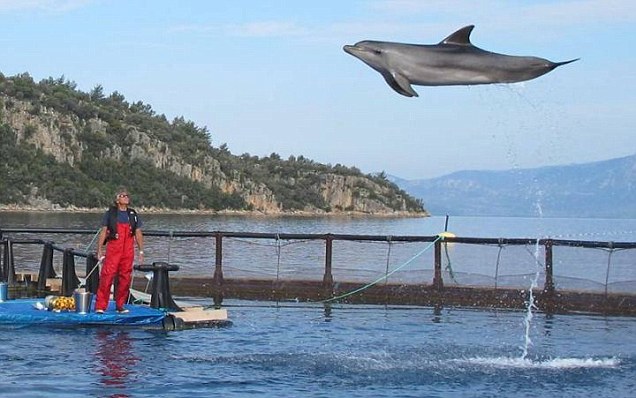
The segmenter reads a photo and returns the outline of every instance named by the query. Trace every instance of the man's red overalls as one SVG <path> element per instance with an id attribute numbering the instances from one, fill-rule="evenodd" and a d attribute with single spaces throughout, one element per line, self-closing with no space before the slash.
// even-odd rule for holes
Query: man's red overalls
<path id="1" fill-rule="evenodd" d="M 101 271 L 98 291 L 95 306 L 95 310 L 106 310 L 110 294 L 111 286 L 115 277 L 118 276 L 118 284 L 115 293 L 116 309 L 121 310 L 128 300 L 132 277 L 132 268 L 134 257 L 134 246 L 135 238 L 131 234 L 131 227 L 129 222 L 117 222 L 117 234 L 118 238 L 109 241 L 106 246 L 106 251 L 104 263 Z"/>

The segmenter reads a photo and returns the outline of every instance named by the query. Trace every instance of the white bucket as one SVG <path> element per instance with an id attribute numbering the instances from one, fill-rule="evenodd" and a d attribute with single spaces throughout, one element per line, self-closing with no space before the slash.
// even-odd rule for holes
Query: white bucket
<path id="1" fill-rule="evenodd" d="M 90 312 L 91 305 L 93 293 L 86 291 L 82 290 L 77 290 L 73 293 L 73 297 L 75 302 L 75 312 L 81 314 L 86 314 Z"/>

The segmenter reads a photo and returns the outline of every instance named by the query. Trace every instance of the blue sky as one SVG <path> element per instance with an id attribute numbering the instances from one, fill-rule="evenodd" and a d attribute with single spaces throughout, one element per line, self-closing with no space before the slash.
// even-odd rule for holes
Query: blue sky
<path id="1" fill-rule="evenodd" d="M 331 1 L 196 1 L 0 0 L 0 70 L 6 77 L 28 71 L 36 80 L 63 75 L 87 92 L 100 83 L 107 94 L 118 90 L 130 103 L 141 100 L 169 118 L 181 116 L 209 129 L 213 145 L 227 144 L 232 153 L 265 156 L 275 152 L 284 157 L 302 155 L 321 163 L 353 165 L 365 172 L 384 172 L 408 179 L 435 177 L 460 170 L 512 169 L 602 160 L 636 153 L 636 55 L 636 2 L 631 0 L 497 1 Z M 582 58 L 534 80 L 512 85 L 437 87 L 414 87 L 421 97 L 408 99 L 393 92 L 378 73 L 343 51 L 342 46 L 366 39 L 433 44 L 465 25 L 475 24 L 471 42 L 482 49 L 506 54 L 539 56 L 554 61 Z"/>

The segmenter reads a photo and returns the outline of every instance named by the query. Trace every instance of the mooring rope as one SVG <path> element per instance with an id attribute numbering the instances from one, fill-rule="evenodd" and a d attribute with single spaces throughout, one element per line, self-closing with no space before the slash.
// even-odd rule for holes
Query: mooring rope
<path id="1" fill-rule="evenodd" d="M 101 230 L 101 228 L 99 228 L 94 235 L 92 239 L 88 245 L 85 250 L 86 253 L 88 253 L 88 252 L 94 243 L 99 234 Z"/>
<path id="2" fill-rule="evenodd" d="M 171 263 L 171 250 L 172 244 L 174 240 L 174 232 L 175 231 L 171 230 L 169 232 L 168 252 L 168 263 Z"/>
<path id="3" fill-rule="evenodd" d="M 88 279 L 95 270 L 99 268 L 99 267 L 103 261 L 98 259 L 98 261 L 93 267 L 90 271 L 85 277 L 83 283 L 80 279 L 80 283 L 78 284 L 78 288 L 79 288 L 86 284 L 88 280 Z M 89 254 L 88 253 L 90 249 L 93 245 L 101 230 L 101 228 L 99 228 L 88 245 L 85 250 L 85 253 Z"/>
<path id="4" fill-rule="evenodd" d="M 281 255 L 281 246 L 279 234 L 277 232 L 276 237 L 276 250 L 277 258 L 276 279 L 276 284 L 278 284 L 280 275 Z"/>
<path id="5" fill-rule="evenodd" d="M 100 266 L 103 262 L 104 260 L 104 256 L 102 256 L 102 258 L 98 260 L 98 261 L 93 267 L 87 275 L 85 276 L 83 282 L 80 278 L 80 282 L 77 287 L 78 288 L 85 287 L 88 282 L 89 277 L 93 274 L 94 271 L 98 270 Z"/>
<path id="6" fill-rule="evenodd" d="M 384 280 L 396 272 L 405 267 L 427 251 L 437 242 L 443 239 L 443 237 L 438 235 L 436 239 L 415 255 L 404 263 L 392 271 L 385 275 L 379 278 L 374 281 L 363 286 L 350 292 L 344 294 L 320 301 L 318 301 L 322 303 L 326 303 L 342 299 L 351 296 L 367 289 L 375 285 Z"/>
<path id="7" fill-rule="evenodd" d="M 445 268 L 449 273 L 449 275 L 452 281 L 456 284 L 458 284 L 458 283 L 455 277 L 454 272 L 451 265 L 451 262 L 448 249 L 448 242 L 444 242 L 444 247 L 445 255 L 447 260 L 447 264 Z"/>
<path id="8" fill-rule="evenodd" d="M 277 236 L 275 239 L 280 242 L 275 242 L 274 244 L 266 243 L 262 243 L 258 240 L 251 240 L 239 238 L 225 238 L 229 241 L 231 241 L 250 245 L 268 247 L 275 247 L 277 246 L 284 247 L 292 245 L 300 244 L 308 242 L 312 242 L 315 241 L 311 239 L 297 240 L 290 240 L 283 244 L 284 239 L 280 238 L 280 234 L 276 234 Z"/>
<path id="9" fill-rule="evenodd" d="M 386 275 L 385 282 L 385 287 L 388 283 L 388 277 L 390 264 L 391 254 L 391 247 L 392 245 L 391 236 L 387 236 L 388 245 L 386 263 L 385 277 Z"/>
<path id="10" fill-rule="evenodd" d="M 500 237 L 499 241 L 499 245 L 498 243 L 499 248 L 497 256 L 495 274 L 495 289 L 497 289 L 498 285 L 498 276 L 501 254 L 504 247 L 504 243 L 503 245 L 502 240 Z"/>
<path id="11" fill-rule="evenodd" d="M 608 291 L 608 287 L 609 277 L 611 265 L 611 261 L 614 250 L 615 249 L 611 248 L 609 249 L 608 250 L 608 255 L 606 272 L 605 281 L 605 287 L 604 285 L 605 291 L 605 297 L 607 297 Z"/>

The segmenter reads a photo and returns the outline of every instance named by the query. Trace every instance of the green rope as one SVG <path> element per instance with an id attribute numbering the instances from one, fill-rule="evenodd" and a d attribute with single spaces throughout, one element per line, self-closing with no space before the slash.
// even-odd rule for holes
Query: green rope
<path id="1" fill-rule="evenodd" d="M 416 254 L 410 259 L 392 271 L 370 283 L 363 286 L 350 292 L 324 300 L 320 301 L 322 303 L 326 303 L 342 299 L 343 298 L 351 296 L 369 288 L 386 279 L 393 274 L 408 265 L 420 256 L 431 248 L 435 243 L 444 238 L 439 236 L 422 250 Z"/>

